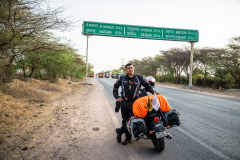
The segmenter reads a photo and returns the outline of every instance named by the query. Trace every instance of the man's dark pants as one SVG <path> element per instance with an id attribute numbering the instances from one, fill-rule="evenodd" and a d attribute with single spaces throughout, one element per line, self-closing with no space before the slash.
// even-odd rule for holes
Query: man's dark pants
<path id="1" fill-rule="evenodd" d="M 121 102 L 121 107 L 122 119 L 123 117 L 122 121 L 122 125 L 121 129 L 122 133 L 125 133 L 125 136 L 127 140 L 131 139 L 131 136 L 127 129 L 126 124 L 133 115 L 132 106 L 134 102 L 135 101 L 125 101 L 125 100 Z"/>

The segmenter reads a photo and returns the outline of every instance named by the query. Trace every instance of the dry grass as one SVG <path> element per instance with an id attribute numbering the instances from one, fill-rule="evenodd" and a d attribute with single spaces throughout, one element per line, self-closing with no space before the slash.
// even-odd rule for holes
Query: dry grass
<path id="1" fill-rule="evenodd" d="M 28 78 L 28 79 L 21 80 L 17 79 L 12 80 L 12 82 L 7 84 L 4 90 L 4 93 L 13 97 L 17 99 L 28 100 L 47 101 L 52 100 L 54 100 L 50 98 L 54 98 L 58 97 L 59 94 L 69 92 L 71 91 L 71 88 L 67 87 L 67 84 L 68 80 L 57 80 L 60 82 L 55 83 L 51 83 L 47 81 L 42 81 Z"/>
<path id="2" fill-rule="evenodd" d="M 22 147 L 27 140 L 31 139 L 31 135 L 40 128 L 42 129 L 45 127 L 49 127 L 53 122 L 56 110 L 53 106 L 54 102 L 59 99 L 64 98 L 64 96 L 72 93 L 74 89 L 80 86 L 78 82 L 71 82 L 71 84 L 68 84 L 70 80 L 68 79 L 60 79 L 55 83 L 51 83 L 48 81 L 44 81 L 33 79 L 28 78 L 23 80 L 15 79 L 11 82 L 1 87 L 0 96 L 0 148 L 0 155 L 5 155 L 9 152 L 13 150 L 17 147 Z M 51 131 L 47 128 L 46 131 Z"/>

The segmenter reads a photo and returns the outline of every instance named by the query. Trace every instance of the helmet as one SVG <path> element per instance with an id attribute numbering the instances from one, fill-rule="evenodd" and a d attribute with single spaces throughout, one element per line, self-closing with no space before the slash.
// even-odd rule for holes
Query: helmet
<path id="1" fill-rule="evenodd" d="M 155 78 L 151 77 L 153 76 L 150 76 L 146 77 L 147 80 L 152 87 L 155 87 Z"/>

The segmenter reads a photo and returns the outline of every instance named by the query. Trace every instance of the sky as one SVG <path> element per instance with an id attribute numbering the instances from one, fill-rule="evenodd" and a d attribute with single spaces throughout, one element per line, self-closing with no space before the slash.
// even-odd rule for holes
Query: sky
<path id="1" fill-rule="evenodd" d="M 171 28 L 192 29 L 199 31 L 199 42 L 195 43 L 195 48 L 210 47 L 223 48 L 229 43 L 229 39 L 233 37 L 240 36 L 240 0 L 147 0 L 56 0 L 51 2 L 51 7 L 56 8 L 65 5 L 66 9 L 62 16 L 66 17 L 71 16 L 78 20 L 76 28 L 68 32 L 56 32 L 57 36 L 64 37 L 71 40 L 71 44 L 78 50 L 77 53 L 86 56 L 86 52 L 87 40 L 86 36 L 82 35 L 82 25 L 83 21 L 90 21 L 111 23 L 135 25 L 161 27 Z M 91 36 L 89 39 L 88 54 L 88 62 L 94 66 L 93 70 L 97 73 L 104 70 L 117 69 L 122 65 L 122 59 L 124 59 L 124 64 L 133 59 L 140 59 L 144 57 L 150 56 L 152 57 L 160 53 L 159 51 L 177 47 L 190 46 L 189 42 L 154 40 L 127 38 L 122 38 L 102 36 Z"/>

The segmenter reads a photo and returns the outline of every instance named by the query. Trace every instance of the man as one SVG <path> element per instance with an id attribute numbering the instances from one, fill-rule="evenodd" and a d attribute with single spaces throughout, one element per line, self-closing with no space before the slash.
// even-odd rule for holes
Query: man
<path id="1" fill-rule="evenodd" d="M 121 136 L 124 132 L 125 134 L 126 139 L 122 143 L 122 145 L 125 145 L 131 142 L 131 136 L 129 132 L 127 131 L 126 124 L 129 119 L 133 116 L 132 107 L 133 104 L 136 99 L 139 98 L 139 90 L 142 84 L 147 90 L 153 94 L 155 92 L 148 82 L 145 78 L 144 76 L 140 75 L 134 74 L 134 69 L 133 64 L 129 63 L 125 65 L 125 71 L 128 73 L 124 76 L 118 77 L 118 78 L 114 85 L 113 92 L 114 97 L 116 98 L 118 102 L 121 102 L 121 106 L 122 120 L 122 127 L 116 129 L 118 143 L 122 142 L 121 141 Z M 121 85 L 121 96 L 118 95 L 118 90 Z M 158 93 L 156 92 L 156 94 L 160 94 Z"/>

